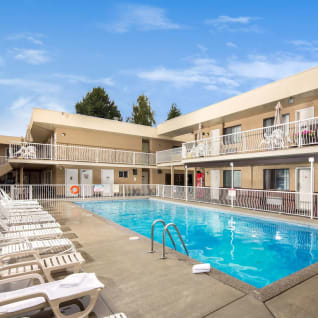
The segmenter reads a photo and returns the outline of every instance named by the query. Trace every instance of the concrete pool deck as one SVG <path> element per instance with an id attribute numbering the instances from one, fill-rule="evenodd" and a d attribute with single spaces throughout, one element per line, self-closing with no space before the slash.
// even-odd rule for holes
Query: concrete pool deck
<path id="1" fill-rule="evenodd" d="M 161 245 L 155 244 L 156 253 L 152 254 L 148 253 L 150 246 L 150 240 L 130 230 L 85 210 L 70 202 L 64 202 L 62 216 L 64 225 L 68 227 L 76 238 L 77 245 L 89 261 L 82 267 L 85 271 L 94 272 L 105 285 L 102 295 L 109 312 L 125 312 L 128 318 L 147 317 L 207 317 L 211 318 L 220 317 L 305 317 L 318 317 L 318 304 L 316 298 L 318 287 L 318 266 L 308 271 L 302 279 L 288 284 L 281 290 L 260 296 L 257 289 L 227 281 L 225 276 L 219 273 L 192 275 L 191 270 L 196 261 L 181 254 L 168 249 L 168 259 L 160 260 Z M 303 220 L 303 223 L 317 225 L 317 221 L 277 215 L 270 213 L 246 211 L 248 213 L 293 221 Z M 140 240 L 129 240 L 130 236 L 140 236 Z M 222 211 L 232 209 L 223 206 Z M 246 213 L 245 209 L 238 212 Z"/>

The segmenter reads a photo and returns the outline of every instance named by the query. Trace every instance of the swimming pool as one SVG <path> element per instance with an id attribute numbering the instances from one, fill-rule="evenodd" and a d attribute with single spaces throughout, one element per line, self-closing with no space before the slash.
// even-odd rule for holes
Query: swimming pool
<path id="1" fill-rule="evenodd" d="M 82 207 L 145 236 L 150 238 L 151 232 L 151 225 L 155 219 L 163 219 L 166 223 L 174 222 L 178 227 L 189 251 L 189 256 L 201 262 L 210 263 L 213 267 L 256 287 L 261 288 L 271 283 L 295 272 L 318 261 L 318 231 L 315 227 L 300 226 L 290 223 L 245 216 L 233 213 L 198 207 L 192 205 L 178 204 L 152 199 L 144 199 L 140 200 L 118 200 L 110 201 L 76 202 Z M 162 243 L 162 224 L 157 224 L 154 238 L 158 242 Z M 179 251 L 184 252 L 178 239 L 172 228 L 171 233 L 174 238 Z M 167 237 L 167 246 L 172 246 Z"/>

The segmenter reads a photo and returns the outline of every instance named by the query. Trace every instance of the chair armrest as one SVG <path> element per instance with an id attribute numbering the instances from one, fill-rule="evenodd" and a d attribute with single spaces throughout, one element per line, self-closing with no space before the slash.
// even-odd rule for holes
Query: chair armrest
<path id="1" fill-rule="evenodd" d="M 7 264 L 2 266 L 0 266 L 0 271 L 9 270 L 9 269 L 21 266 L 35 265 L 39 265 L 37 266 L 41 267 L 41 265 L 39 261 L 37 260 L 32 260 L 30 261 L 20 262 L 11 264 Z"/>
<path id="2" fill-rule="evenodd" d="M 49 300 L 47 294 L 44 292 L 37 292 L 33 293 L 30 293 L 30 294 L 17 297 L 13 297 L 9 299 L 1 301 L 0 302 L 0 306 L 2 306 L 13 303 L 25 300 L 39 297 L 43 297 L 46 301 L 48 304 L 49 302 Z"/>
<path id="3" fill-rule="evenodd" d="M 13 253 L 6 255 L 0 257 L 0 266 L 6 259 L 15 258 L 20 258 L 28 256 L 32 256 L 36 259 L 39 259 L 40 257 L 38 252 L 34 250 L 29 250 L 29 251 Z"/>
<path id="4" fill-rule="evenodd" d="M 7 278 L 0 280 L 0 285 L 2 285 L 15 282 L 22 281 L 28 279 L 37 279 L 40 283 L 41 284 L 45 283 L 44 279 L 43 278 L 40 274 L 34 273 L 30 274 L 28 274 L 20 276 Z"/>

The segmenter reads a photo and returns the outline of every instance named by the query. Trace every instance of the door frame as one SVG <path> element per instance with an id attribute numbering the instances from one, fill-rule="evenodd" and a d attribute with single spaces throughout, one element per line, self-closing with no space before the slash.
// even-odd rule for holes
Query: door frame
<path id="1" fill-rule="evenodd" d="M 296 207 L 297 208 L 302 208 L 300 204 L 300 193 L 298 186 L 299 182 L 299 171 L 302 169 L 310 170 L 308 171 L 311 172 L 311 168 L 309 167 L 296 167 L 295 170 L 295 192 L 297 192 L 299 193 L 296 197 L 296 203 L 295 201 Z M 310 199 L 309 201 L 312 205 L 312 196 L 310 196 Z"/>

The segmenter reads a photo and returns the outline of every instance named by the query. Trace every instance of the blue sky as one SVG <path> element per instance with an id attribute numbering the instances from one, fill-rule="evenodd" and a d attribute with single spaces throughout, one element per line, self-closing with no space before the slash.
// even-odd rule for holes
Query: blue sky
<path id="1" fill-rule="evenodd" d="M 124 1 L 72 0 L 66 1 L 12 0 L 0 2 L 0 134 L 23 136 L 33 107 L 73 112 L 77 101 L 95 86 L 102 86 L 115 101 L 125 118 L 129 115 L 138 95 L 145 94 L 150 98 L 157 124 L 165 120 L 171 103 L 176 103 L 184 114 L 262 85 L 318 65 L 317 15 L 318 1 L 234 1 Z"/>

